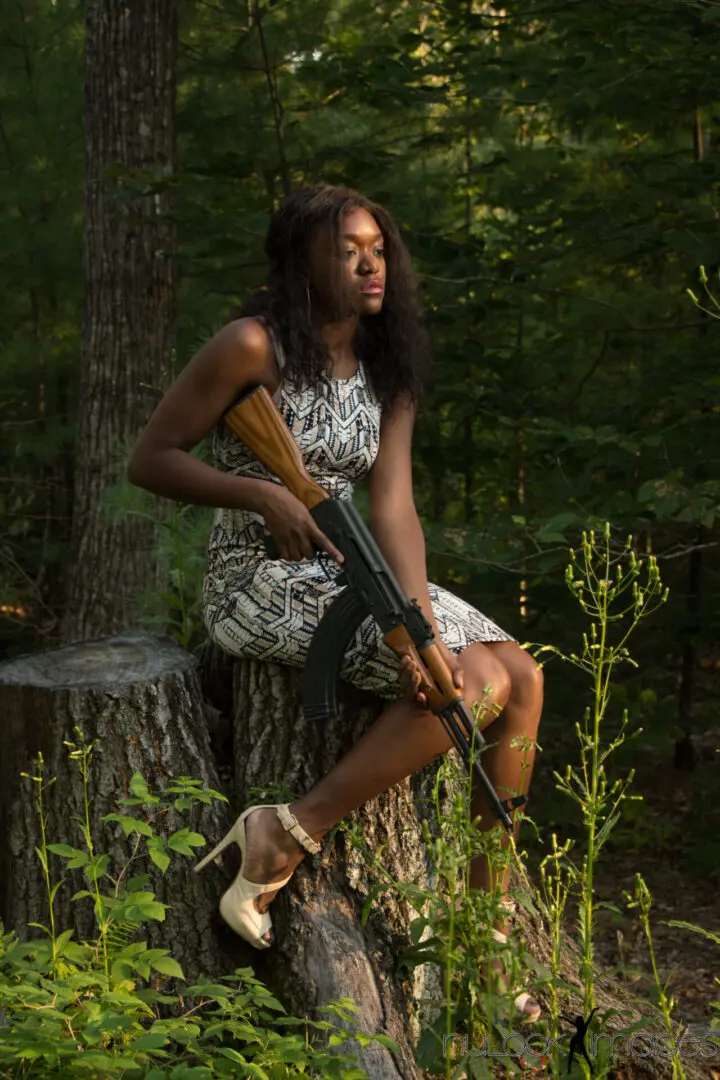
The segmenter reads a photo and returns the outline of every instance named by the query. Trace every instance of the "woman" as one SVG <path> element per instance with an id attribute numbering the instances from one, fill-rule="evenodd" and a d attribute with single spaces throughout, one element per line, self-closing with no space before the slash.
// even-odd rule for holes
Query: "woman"
<path id="1" fill-rule="evenodd" d="M 315 627 L 342 587 L 335 582 L 342 557 L 302 505 L 219 421 L 248 385 L 264 384 L 273 394 L 303 454 L 310 475 L 334 497 L 351 499 L 353 482 L 368 476 L 371 532 L 408 596 L 417 598 L 469 703 L 483 701 L 488 742 L 496 744 L 483 755 L 483 765 L 502 797 L 528 787 L 533 760 L 531 749 L 523 776 L 521 751 L 510 745 L 516 736 L 536 737 L 542 702 L 541 674 L 536 664 L 503 629 L 460 599 L 427 581 L 424 539 L 412 496 L 411 440 L 426 346 L 418 293 L 408 253 L 387 211 L 350 189 L 321 185 L 294 192 L 273 216 L 265 242 L 270 268 L 266 287 L 192 359 L 160 403 L 137 443 L 129 468 L 130 481 L 165 497 L 216 507 L 203 600 L 208 634 L 227 652 L 302 666 Z M 391 699 L 383 714 L 323 780 L 291 806 L 248 808 L 198 870 L 235 839 L 244 858 L 237 879 L 220 901 L 223 918 L 257 949 L 271 945 L 271 921 L 266 907 L 308 851 L 346 814 L 427 764 L 452 745 L 441 723 L 425 706 L 417 670 L 386 647 L 370 619 L 359 629 L 341 672 L 351 683 Z M 214 467 L 191 456 L 189 451 L 214 427 Z M 494 886 L 485 858 L 472 866 L 471 886 L 486 889 Z M 487 830 L 495 823 L 482 791 L 475 792 L 472 809 Z M 528 1019 L 537 1019 L 538 1007 L 525 993 L 515 1000 Z M 269 560 L 263 547 L 266 529 L 274 538 L 281 558 Z M 317 551 L 325 552 L 338 564 L 330 575 Z"/>

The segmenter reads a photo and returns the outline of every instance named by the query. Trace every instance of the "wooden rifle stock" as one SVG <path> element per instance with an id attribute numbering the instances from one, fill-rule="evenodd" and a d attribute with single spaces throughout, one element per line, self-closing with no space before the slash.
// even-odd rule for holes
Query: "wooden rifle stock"
<path id="1" fill-rule="evenodd" d="M 310 478 L 305 468 L 301 452 L 265 386 L 258 386 L 239 399 L 223 416 L 223 422 L 255 455 L 309 510 L 328 497 L 326 492 Z"/>

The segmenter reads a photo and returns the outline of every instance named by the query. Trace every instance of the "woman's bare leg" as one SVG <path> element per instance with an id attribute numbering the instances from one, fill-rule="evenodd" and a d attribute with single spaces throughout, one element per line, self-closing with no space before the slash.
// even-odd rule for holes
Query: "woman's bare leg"
<path id="1" fill-rule="evenodd" d="M 532 740 L 536 740 L 543 700 L 542 671 L 528 653 L 513 642 L 498 642 L 484 645 L 500 661 L 510 677 L 510 692 L 503 713 L 484 730 L 484 737 L 491 746 L 482 754 L 482 764 L 502 800 L 518 793 L 527 794 L 535 757 L 535 748 L 512 747 L 514 738 L 525 736 Z M 509 871 L 495 870 L 486 858 L 479 856 L 471 863 L 470 882 L 472 887 L 489 891 L 496 887 L 504 895 Z M 482 815 L 478 828 L 482 831 L 490 830 L 496 823 L 483 790 L 474 790 L 472 797 L 471 808 L 473 816 Z M 498 929 L 506 931 L 506 924 L 502 921 L 497 924 Z"/>
<path id="2" fill-rule="evenodd" d="M 378 719 L 332 770 L 290 808 L 313 839 L 319 840 L 344 816 L 399 782 L 448 750 L 452 743 L 439 718 L 411 701 L 399 700 L 389 705 Z M 460 654 L 467 702 L 479 701 L 486 710 L 491 702 L 495 703 L 495 713 L 486 712 L 478 718 L 488 742 L 499 743 L 483 754 L 483 767 L 502 799 L 520 789 L 522 753 L 509 746 L 515 735 L 536 735 L 542 698 L 540 671 L 529 656 L 512 642 L 491 645 L 473 644 Z M 305 857 L 305 852 L 283 828 L 273 811 L 258 810 L 247 822 L 247 854 L 244 873 L 248 880 L 267 883 L 287 877 Z M 486 859 L 481 855 L 472 861 L 470 877 L 472 887 L 488 889 L 494 885 Z M 472 814 L 482 814 L 480 829 L 490 829 L 496 823 L 482 791 L 473 793 Z M 532 750 L 526 754 L 525 789 L 529 781 L 533 757 Z M 270 892 L 259 897 L 258 907 L 263 910 L 277 894 Z M 505 880 L 499 883 L 504 892 Z"/>
<path id="3" fill-rule="evenodd" d="M 410 701 L 401 699 L 390 704 L 362 737 L 325 777 L 290 808 L 312 839 L 319 840 L 347 814 L 423 767 L 451 747 L 451 741 L 439 719 L 431 712 Z M 248 818 L 245 875 L 250 881 L 271 882 L 287 876 L 304 858 L 305 853 L 290 834 L 286 833 L 274 812 L 259 810 Z M 509 679 L 500 662 L 488 652 L 478 655 L 483 646 L 471 645 L 460 656 L 464 674 L 465 697 L 468 702 L 494 700 L 501 709 L 510 693 Z M 261 910 L 270 903 L 276 893 L 266 893 L 257 902 Z"/>
<path id="4" fill-rule="evenodd" d="M 542 706 L 542 672 L 530 655 L 513 642 L 498 642 L 485 646 L 502 664 L 510 679 L 510 692 L 503 712 L 483 731 L 489 746 L 482 756 L 482 764 L 500 798 L 505 799 L 519 793 L 527 794 L 535 755 L 534 746 L 512 746 L 516 737 L 536 738 Z M 488 891 L 496 889 L 502 897 L 506 893 L 509 870 L 496 867 L 487 856 L 479 855 L 473 859 L 470 868 L 470 887 Z M 482 832 L 491 829 L 496 823 L 484 791 L 475 787 L 471 799 L 471 811 L 474 817 L 481 815 L 478 827 Z M 526 997 L 518 1002 L 526 1021 L 533 1022 L 540 1017 L 540 1005 L 531 997 Z M 499 958 L 490 962 L 487 976 L 490 980 L 495 972 L 499 988 L 505 985 L 503 960 Z M 495 920 L 495 930 L 508 934 L 507 916 Z M 510 840 L 503 829 L 499 842 L 505 847 Z"/>

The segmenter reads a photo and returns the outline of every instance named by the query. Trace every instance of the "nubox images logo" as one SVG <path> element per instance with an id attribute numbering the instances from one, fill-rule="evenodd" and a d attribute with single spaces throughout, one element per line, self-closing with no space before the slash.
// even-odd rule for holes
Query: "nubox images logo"
<path id="1" fill-rule="evenodd" d="M 561 1058 L 567 1058 L 566 1073 L 570 1072 L 574 1060 L 582 1057 L 593 1073 L 597 1055 L 602 1052 L 605 1063 L 622 1058 L 665 1060 L 681 1057 L 695 1059 L 720 1061 L 720 1031 L 686 1032 L 676 1039 L 665 1033 L 637 1031 L 630 1035 L 589 1032 L 589 1027 L 596 1009 L 586 1018 L 578 1015 L 574 1019 L 562 1017 L 576 1029 L 560 1035 L 557 1039 L 538 1033 L 527 1035 L 513 1031 L 500 1040 L 488 1034 L 478 1046 L 469 1047 L 468 1037 L 453 1033 L 443 1037 L 443 1054 L 447 1055 L 455 1048 L 464 1056 L 488 1057 L 498 1059 L 516 1058 L 521 1059 L 546 1057 L 556 1050 Z"/>

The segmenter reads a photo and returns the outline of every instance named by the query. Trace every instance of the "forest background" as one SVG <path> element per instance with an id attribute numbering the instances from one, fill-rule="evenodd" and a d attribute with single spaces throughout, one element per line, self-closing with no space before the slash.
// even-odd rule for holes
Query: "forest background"
<path id="1" fill-rule="evenodd" d="M 694 305 L 686 290 L 701 293 L 699 266 L 713 278 L 720 264 L 720 82 L 718 2 L 537 0 L 358 3 L 354 0 L 276 0 L 269 4 L 184 1 L 165 8 L 180 30 L 167 123 L 173 134 L 172 166 L 105 176 L 129 207 L 151 201 L 172 234 L 172 341 L 158 370 L 136 377 L 130 402 L 99 350 L 92 358 L 108 414 L 137 416 L 112 446 L 111 482 L 104 485 L 105 544 L 132 518 L 149 525 L 146 584 L 128 595 L 117 578 L 117 623 L 163 625 L 192 650 L 204 642 L 198 602 L 210 511 L 165 505 L 126 484 L 124 470 L 133 435 L 173 376 L 264 278 L 262 243 L 269 215 L 287 190 L 318 181 L 351 185 L 388 206 L 404 232 L 422 285 L 434 352 L 433 376 L 419 418 L 413 456 L 417 501 L 427 538 L 429 576 L 460 593 L 524 640 L 577 650 L 584 618 L 563 582 L 569 547 L 578 546 L 583 530 L 610 522 L 618 550 L 629 534 L 639 554 L 655 554 L 671 598 L 641 631 L 633 649 L 639 668 L 627 668 L 614 689 L 610 724 L 619 724 L 624 708 L 644 733 L 618 755 L 620 770 L 637 764 L 644 804 L 630 804 L 611 845 L 655 858 L 666 855 L 687 874 L 713 882 L 720 866 L 717 770 L 705 750 L 717 747 L 719 632 L 717 511 L 720 491 L 718 324 Z M 4 0 L 0 22 L 0 648 L 7 657 L 61 643 L 69 600 L 103 574 L 102 557 L 78 559 L 71 536 L 85 477 L 95 470 L 81 377 L 91 335 L 84 236 L 88 191 L 83 6 L 67 0 Z M 554 788 L 552 768 L 565 762 L 587 689 L 568 666 L 547 666 L 547 699 L 532 809 L 544 829 L 563 828 L 566 808 Z M 669 787 L 680 792 L 670 809 L 652 804 Z M 126 363 L 143 373 L 142 349 Z"/>

